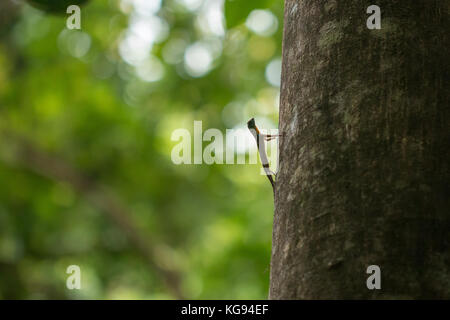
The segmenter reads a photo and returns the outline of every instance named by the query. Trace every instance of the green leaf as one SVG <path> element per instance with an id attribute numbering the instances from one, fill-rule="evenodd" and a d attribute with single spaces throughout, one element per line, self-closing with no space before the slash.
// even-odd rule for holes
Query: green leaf
<path id="1" fill-rule="evenodd" d="M 66 9 L 71 5 L 76 5 L 80 6 L 86 3 L 89 0 L 27 0 L 28 3 L 33 6 L 39 9 L 50 13 L 65 14 L 66 14 Z"/>

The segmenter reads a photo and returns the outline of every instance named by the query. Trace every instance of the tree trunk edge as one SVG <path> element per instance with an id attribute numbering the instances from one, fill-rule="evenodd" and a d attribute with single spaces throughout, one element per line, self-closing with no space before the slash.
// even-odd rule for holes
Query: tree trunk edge
<path id="1" fill-rule="evenodd" d="M 285 0 L 283 54 L 279 129 L 284 135 L 280 141 L 280 164 L 276 187 L 269 299 L 409 299 L 450 298 L 450 206 L 448 196 L 450 138 L 448 129 L 449 73 L 449 4 L 442 1 L 376 1 L 382 12 L 382 30 L 366 29 L 366 9 L 372 1 L 313 1 Z M 366 267 L 380 264 L 382 279 L 382 290 L 368 290 Z"/>

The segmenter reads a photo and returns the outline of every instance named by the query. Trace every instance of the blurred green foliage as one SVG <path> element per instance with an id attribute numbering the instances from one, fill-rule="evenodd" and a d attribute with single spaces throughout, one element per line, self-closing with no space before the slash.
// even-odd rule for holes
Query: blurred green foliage
<path id="1" fill-rule="evenodd" d="M 226 24 L 228 28 L 234 27 L 244 22 L 250 13 L 252 11 L 258 8 L 269 8 L 273 3 L 275 6 L 279 5 L 279 1 L 273 0 L 225 0 L 224 5 L 224 9 L 226 16 Z"/>
<path id="2" fill-rule="evenodd" d="M 28 4 L 29 4 L 41 10 L 42 10 L 53 13 L 65 14 L 67 12 L 67 8 L 71 5 L 76 5 L 80 6 L 85 4 L 88 0 L 26 0 Z"/>
<path id="3" fill-rule="evenodd" d="M 29 5 L 3 0 L 0 10 L 5 17 L 0 28 L 0 299 L 155 299 L 183 297 L 197 299 L 266 299 L 268 292 L 273 203 L 271 187 L 257 165 L 174 165 L 171 160 L 171 132 L 178 127 L 193 130 L 193 120 L 203 120 L 203 129 L 218 128 L 223 132 L 228 128 L 244 127 L 248 119 L 254 115 L 263 128 L 276 128 L 277 118 L 279 64 L 281 53 L 282 1 L 234 1 L 225 14 L 222 0 L 126 0 L 92 1 L 82 7 L 81 30 L 66 30 L 66 16 L 48 14 Z M 66 268 L 73 264 L 81 266 L 82 290 L 68 290 Z M 242 11 L 238 15 L 236 4 L 243 4 Z"/>

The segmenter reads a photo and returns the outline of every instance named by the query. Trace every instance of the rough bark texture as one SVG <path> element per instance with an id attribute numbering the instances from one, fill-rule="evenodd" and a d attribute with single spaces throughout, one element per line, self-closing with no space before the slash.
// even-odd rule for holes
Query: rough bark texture
<path id="1" fill-rule="evenodd" d="M 271 299 L 412 298 L 450 298 L 450 278 L 449 127 L 449 29 L 450 0 L 381 0 L 373 1 L 351 0 L 285 0 L 285 11 L 280 119 L 280 130 L 284 135 L 280 143 L 280 165 L 276 186 L 270 294 Z M 381 30 L 370 30 L 366 27 L 367 7 L 373 3 L 381 7 Z M 368 265 L 378 265 L 381 269 L 381 290 L 369 290 L 366 285 Z"/>

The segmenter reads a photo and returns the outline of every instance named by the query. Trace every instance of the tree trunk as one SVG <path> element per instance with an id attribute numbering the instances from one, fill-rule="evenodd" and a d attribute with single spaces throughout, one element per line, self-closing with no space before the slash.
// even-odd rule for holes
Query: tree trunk
<path id="1" fill-rule="evenodd" d="M 280 114 L 280 130 L 284 135 L 280 142 L 280 165 L 276 186 L 270 293 L 270 299 L 297 299 L 450 298 L 450 272 L 449 131 L 449 29 L 450 0 L 379 0 L 375 1 L 349 0 L 286 0 Z M 366 8 L 373 4 L 381 7 L 381 30 L 368 30 Z M 370 275 L 366 272 L 369 265 L 378 265 L 381 271 L 381 289 L 369 290 L 365 282 Z"/>

